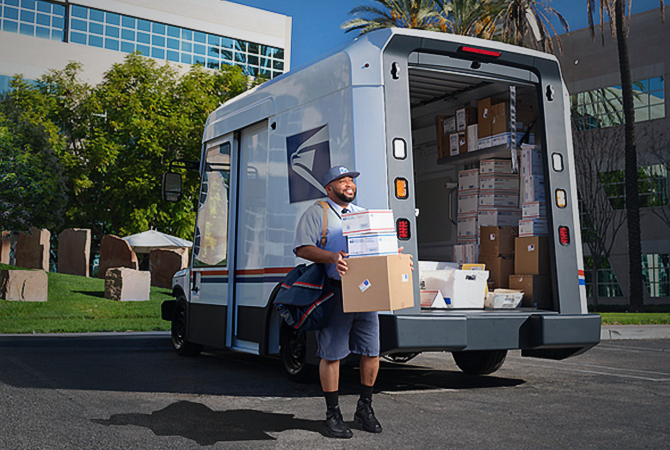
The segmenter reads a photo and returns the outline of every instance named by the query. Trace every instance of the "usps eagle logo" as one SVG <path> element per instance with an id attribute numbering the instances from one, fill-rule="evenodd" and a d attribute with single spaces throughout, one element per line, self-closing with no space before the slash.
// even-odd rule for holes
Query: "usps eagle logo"
<path id="1" fill-rule="evenodd" d="M 321 185 L 321 181 L 330 167 L 330 155 L 328 125 L 323 126 L 300 133 L 286 138 L 287 146 L 287 155 L 290 203 L 295 203 L 326 197 L 326 191 Z"/>

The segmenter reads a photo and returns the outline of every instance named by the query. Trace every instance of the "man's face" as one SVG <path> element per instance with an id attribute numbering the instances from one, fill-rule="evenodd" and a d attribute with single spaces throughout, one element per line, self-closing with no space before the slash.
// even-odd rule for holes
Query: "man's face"
<path id="1" fill-rule="evenodd" d="M 333 181 L 326 186 L 326 191 L 330 194 L 331 191 L 337 198 L 343 202 L 347 203 L 351 203 L 355 199 L 356 193 L 356 185 L 355 185 L 352 177 L 348 176 L 341 178 Z"/>

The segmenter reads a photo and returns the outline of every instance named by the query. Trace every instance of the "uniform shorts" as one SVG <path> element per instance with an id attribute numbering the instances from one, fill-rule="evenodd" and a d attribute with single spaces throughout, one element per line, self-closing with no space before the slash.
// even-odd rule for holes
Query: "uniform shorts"
<path id="1" fill-rule="evenodd" d="M 337 281 L 333 285 L 335 306 L 330 321 L 326 327 L 316 331 L 318 346 L 317 356 L 328 361 L 342 360 L 352 353 L 374 357 L 379 356 L 380 346 L 378 312 L 343 313 L 341 285 Z"/>

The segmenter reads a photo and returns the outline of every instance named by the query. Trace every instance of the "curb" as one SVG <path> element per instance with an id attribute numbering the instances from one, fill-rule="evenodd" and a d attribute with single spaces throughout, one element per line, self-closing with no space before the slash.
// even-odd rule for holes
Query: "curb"
<path id="1" fill-rule="evenodd" d="M 655 339 L 670 339 L 670 325 L 603 325 L 601 328 L 601 340 Z"/>

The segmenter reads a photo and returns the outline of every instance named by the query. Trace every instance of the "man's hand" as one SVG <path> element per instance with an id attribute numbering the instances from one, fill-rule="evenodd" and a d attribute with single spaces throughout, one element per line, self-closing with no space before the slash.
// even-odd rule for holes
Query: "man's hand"
<path id="1" fill-rule="evenodd" d="M 348 269 L 347 262 L 345 258 L 349 256 L 345 251 L 340 251 L 336 253 L 333 252 L 333 259 L 331 262 L 336 265 L 337 271 L 342 277 Z"/>
<path id="2" fill-rule="evenodd" d="M 412 255 L 408 255 L 410 256 L 410 266 L 412 271 L 414 271 L 414 266 L 413 268 L 414 262 L 413 264 L 413 259 Z M 398 253 L 402 253 L 402 252 L 404 249 L 404 247 L 399 247 L 398 252 Z"/>

